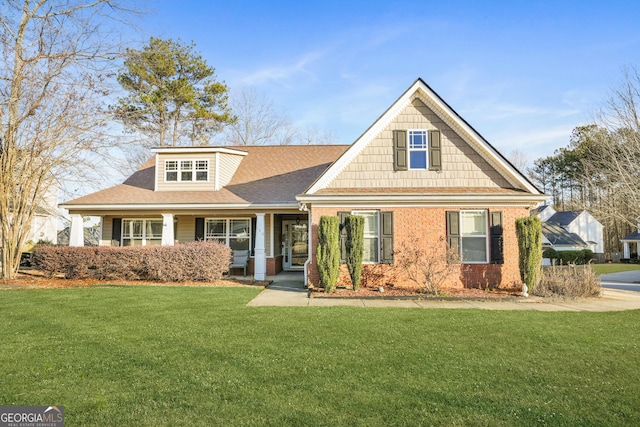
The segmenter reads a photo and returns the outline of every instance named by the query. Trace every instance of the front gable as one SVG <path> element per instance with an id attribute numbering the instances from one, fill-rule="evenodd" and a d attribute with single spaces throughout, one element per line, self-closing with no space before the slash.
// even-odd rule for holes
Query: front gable
<path id="1" fill-rule="evenodd" d="M 486 187 L 509 188 L 513 185 L 501 174 L 481 155 L 466 142 L 446 123 L 442 120 L 418 97 L 414 97 L 408 105 L 346 165 L 326 187 L 335 189 L 342 188 L 373 188 Z M 412 150 L 409 140 L 413 135 L 424 136 L 424 150 Z M 424 168 L 412 167 L 410 156 L 412 152 L 424 156 Z M 434 141 L 439 142 L 439 154 L 434 150 L 433 145 Z M 397 150 L 398 142 L 405 143 L 403 149 Z M 398 163 L 404 167 L 398 168 Z"/>
<path id="2" fill-rule="evenodd" d="M 419 78 L 307 191 L 299 200 L 305 202 L 320 196 L 353 194 L 359 191 L 370 194 L 374 193 L 388 196 L 395 193 L 402 194 L 458 194 L 466 192 L 481 193 L 510 193 L 510 197 L 517 193 L 533 202 L 542 201 L 544 197 L 540 191 Z M 412 139 L 415 134 L 423 135 L 423 145 L 426 155 L 422 155 L 423 169 L 413 168 L 411 157 L 412 141 L 416 147 L 421 140 Z M 398 138 L 401 142 L 406 137 L 405 145 L 398 151 Z M 406 168 L 398 167 L 398 163 L 404 163 Z"/>

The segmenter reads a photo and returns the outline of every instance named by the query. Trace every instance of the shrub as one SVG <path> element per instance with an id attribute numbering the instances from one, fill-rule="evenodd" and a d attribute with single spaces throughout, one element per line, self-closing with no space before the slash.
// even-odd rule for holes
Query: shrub
<path id="1" fill-rule="evenodd" d="M 543 250 L 542 257 L 544 258 L 553 259 L 551 260 L 559 258 L 558 257 L 558 252 L 553 248 L 550 247 Z"/>
<path id="2" fill-rule="evenodd" d="M 321 216 L 318 228 L 317 265 L 320 281 L 327 293 L 335 291 L 335 286 L 339 276 L 340 258 L 339 227 L 339 218 L 332 216 Z"/>
<path id="3" fill-rule="evenodd" d="M 542 276 L 540 282 L 533 292 L 535 295 L 548 297 L 553 296 L 572 298 L 598 296 L 601 290 L 601 284 L 590 265 L 572 266 L 555 266 L 545 267 L 542 272 Z"/>
<path id="4" fill-rule="evenodd" d="M 405 273 L 410 280 L 417 284 L 420 290 L 427 293 L 437 294 L 440 288 L 450 275 L 461 267 L 456 263 L 458 259 L 457 252 L 448 246 L 442 237 L 436 245 L 425 245 L 418 237 L 414 235 L 408 241 L 402 242 L 394 252 L 394 256 L 397 256 L 396 268 Z"/>
<path id="5" fill-rule="evenodd" d="M 539 217 L 531 216 L 517 219 L 515 224 L 519 250 L 519 266 L 521 279 L 523 283 L 527 285 L 529 291 L 533 291 L 540 279 L 542 260 L 542 235 L 541 222 Z"/>
<path id="6" fill-rule="evenodd" d="M 346 232 L 346 260 L 347 266 L 351 279 L 354 291 L 358 291 L 361 280 L 362 265 L 364 246 L 364 218 L 360 216 L 351 215 L 346 217 L 345 222 Z"/>
<path id="7" fill-rule="evenodd" d="M 174 246 L 125 247 L 65 247 L 41 246 L 34 251 L 33 260 L 35 266 L 49 276 L 60 274 L 69 279 L 88 278 L 103 280 L 138 280 L 161 281 L 213 281 L 221 278 L 223 273 L 228 270 L 231 250 L 220 242 L 193 242 Z"/>

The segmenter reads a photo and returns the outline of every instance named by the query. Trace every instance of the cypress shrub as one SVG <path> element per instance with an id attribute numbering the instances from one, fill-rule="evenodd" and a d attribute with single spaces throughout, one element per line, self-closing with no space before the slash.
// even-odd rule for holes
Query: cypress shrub
<path id="1" fill-rule="evenodd" d="M 538 217 L 524 217 L 516 220 L 516 232 L 518 241 L 519 253 L 519 269 L 522 282 L 527 285 L 529 292 L 533 290 L 540 280 L 542 263 L 542 235 L 541 222 Z"/>
<path id="2" fill-rule="evenodd" d="M 319 223 L 318 232 L 317 259 L 317 265 L 320 281 L 326 292 L 329 293 L 334 291 L 339 276 L 340 258 L 339 227 L 339 218 L 334 216 L 322 216 Z"/>
<path id="3" fill-rule="evenodd" d="M 347 267 L 350 275 L 354 290 L 357 291 L 360 285 L 361 279 L 362 264 L 364 247 L 364 218 L 360 216 L 351 215 L 346 217 L 345 224 L 347 236 L 346 241 L 346 253 Z"/>

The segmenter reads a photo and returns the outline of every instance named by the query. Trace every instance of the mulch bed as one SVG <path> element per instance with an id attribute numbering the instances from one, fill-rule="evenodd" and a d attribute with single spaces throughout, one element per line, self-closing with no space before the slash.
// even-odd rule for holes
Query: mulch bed
<path id="1" fill-rule="evenodd" d="M 322 288 L 309 289 L 313 298 L 435 298 L 468 299 L 500 299 L 521 297 L 521 291 L 518 289 L 496 289 L 490 290 L 466 288 L 441 288 L 438 295 L 428 294 L 414 288 L 389 288 L 385 287 L 383 292 L 379 292 L 376 288 L 367 288 L 361 287 L 357 292 L 349 288 L 342 288 L 338 287 L 334 293 L 326 294 Z"/>
<path id="2" fill-rule="evenodd" d="M 150 286 L 179 286 L 202 287 L 237 287 L 241 286 L 258 287 L 265 287 L 271 282 L 267 281 L 240 280 L 235 278 L 222 279 L 211 282 L 197 282 L 193 281 L 177 282 L 163 282 L 141 281 L 82 279 L 67 279 L 60 277 L 56 277 L 50 278 L 46 277 L 36 270 L 20 271 L 15 279 L 5 280 L 0 281 L 0 289 L 52 289 L 75 288 L 87 288 L 111 285 Z"/>

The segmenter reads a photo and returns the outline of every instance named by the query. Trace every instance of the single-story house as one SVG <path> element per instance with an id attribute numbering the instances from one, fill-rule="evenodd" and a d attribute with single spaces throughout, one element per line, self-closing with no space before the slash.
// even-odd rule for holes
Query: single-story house
<path id="1" fill-rule="evenodd" d="M 81 215 L 101 216 L 102 220 L 102 245 L 169 245 L 201 239 L 223 241 L 233 249 L 249 249 L 251 254 L 249 271 L 259 280 L 284 270 L 303 270 L 309 284 L 319 285 L 316 261 L 317 229 L 321 215 L 362 215 L 365 219 L 365 264 L 394 264 L 394 246 L 418 235 L 426 245 L 445 241 L 459 253 L 461 267 L 452 284 L 460 286 L 509 285 L 519 281 L 515 219 L 529 215 L 529 209 L 548 198 L 419 78 L 352 145 L 260 146 L 224 147 L 162 147 L 154 150 L 155 156 L 122 184 L 64 203 L 73 217 L 70 245 L 81 245 Z"/>
<path id="2" fill-rule="evenodd" d="M 623 258 L 630 259 L 632 254 L 631 251 L 631 244 L 635 244 L 636 252 L 635 253 L 637 257 L 640 252 L 640 216 L 636 217 L 637 225 L 637 229 L 633 231 L 627 235 L 623 238 L 621 240 L 623 244 Z"/>

